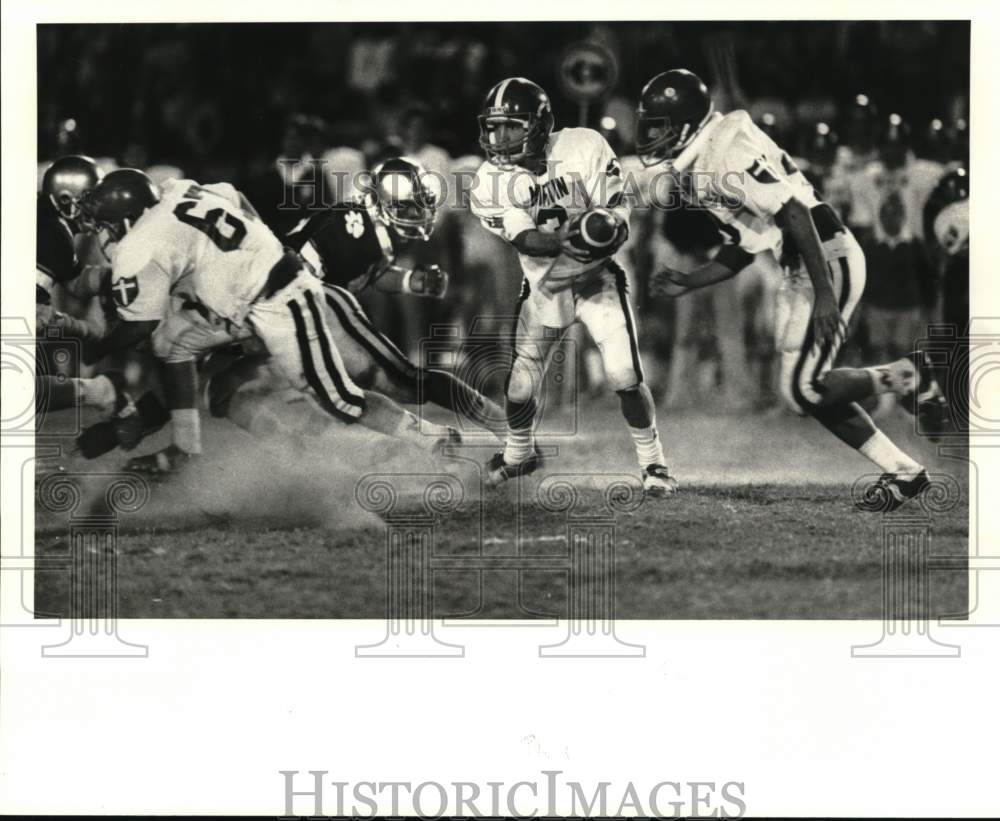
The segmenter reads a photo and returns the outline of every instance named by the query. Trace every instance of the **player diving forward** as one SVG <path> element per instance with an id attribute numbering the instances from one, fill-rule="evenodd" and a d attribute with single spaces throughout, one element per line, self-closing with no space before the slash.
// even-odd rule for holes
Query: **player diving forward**
<path id="1" fill-rule="evenodd" d="M 514 356 L 505 391 L 508 432 L 505 447 L 488 463 L 488 481 L 495 484 L 536 471 L 542 458 L 534 442 L 535 404 L 551 347 L 572 323 L 581 321 L 600 351 L 607 379 L 620 397 L 621 409 L 633 439 L 647 495 L 665 496 L 675 492 L 678 483 L 668 473 L 656 427 L 653 400 L 644 380 L 624 272 L 612 257 L 627 237 L 629 209 L 622 196 L 623 183 L 618 159 L 600 133 L 586 128 L 568 128 L 553 132 L 554 119 L 548 96 L 538 85 L 524 78 L 508 78 L 488 92 L 480 118 L 480 144 L 488 157 L 477 173 L 470 195 L 471 208 L 486 229 L 504 238 L 518 251 L 524 276 L 513 335 Z M 615 225 L 613 237 L 591 243 L 581 222 L 595 207 L 609 210 Z"/>
<path id="2" fill-rule="evenodd" d="M 776 338 L 781 349 L 781 390 L 784 398 L 796 412 L 812 416 L 831 432 L 880 467 L 883 472 L 878 484 L 894 508 L 917 495 L 930 483 L 926 470 L 880 432 L 857 402 L 882 392 L 900 393 L 904 405 L 929 415 L 939 413 L 945 401 L 923 356 L 916 354 L 876 368 L 833 368 L 850 319 L 862 295 L 866 276 L 864 256 L 857 242 L 828 205 L 822 202 L 786 153 L 753 123 L 746 112 L 715 113 L 707 87 L 697 76 L 685 70 L 671 70 L 651 78 L 642 91 L 638 108 L 637 152 L 646 167 L 667 162 L 684 199 L 715 216 L 728 240 L 712 261 L 689 273 L 670 270 L 655 272 L 653 290 L 671 297 L 730 278 L 751 263 L 757 253 L 774 252 L 787 274 L 778 313 Z"/>
<path id="3" fill-rule="evenodd" d="M 189 180 L 170 180 L 161 191 L 140 170 L 124 169 L 110 173 L 80 201 L 89 231 L 99 234 L 112 263 L 111 288 L 121 320 L 102 344 L 108 349 L 128 348 L 150 337 L 154 354 L 165 362 L 164 379 L 173 425 L 173 443 L 162 451 L 132 460 L 130 468 L 154 473 L 174 471 L 201 450 L 200 423 L 197 408 L 197 358 L 211 349 L 253 334 L 266 346 L 273 366 L 291 387 L 307 392 L 327 414 L 429 448 L 436 439 L 418 434 L 416 418 L 382 395 L 357 388 L 346 371 L 327 327 L 320 280 L 307 269 L 298 255 L 284 247 L 240 193 L 227 183 L 202 186 Z M 448 442 L 449 430 L 438 428 L 439 437 Z"/>
<path id="4" fill-rule="evenodd" d="M 297 251 L 323 280 L 328 325 L 335 346 L 351 379 L 362 388 L 373 389 L 405 404 L 431 401 L 503 436 L 506 427 L 501 409 L 476 390 L 446 371 L 419 367 L 408 360 L 396 345 L 371 322 L 354 295 L 368 286 L 385 293 L 402 293 L 435 298 L 443 298 L 449 277 L 436 266 L 418 266 L 410 270 L 395 264 L 396 251 L 411 241 L 426 241 L 433 232 L 438 204 L 436 181 L 415 161 L 403 157 L 386 160 L 372 171 L 364 192 L 355 199 L 319 210 L 299 223 L 285 239 L 286 245 Z M 212 377 L 207 388 L 213 415 L 252 415 L 268 412 L 248 394 L 238 394 L 236 389 L 248 379 L 258 377 L 256 361 L 250 356 Z"/>

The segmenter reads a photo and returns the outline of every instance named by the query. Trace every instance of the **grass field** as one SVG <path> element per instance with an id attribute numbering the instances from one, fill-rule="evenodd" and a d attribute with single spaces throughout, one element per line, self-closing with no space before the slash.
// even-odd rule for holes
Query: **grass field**
<path id="1" fill-rule="evenodd" d="M 481 492 L 477 467 L 493 449 L 487 445 L 463 447 L 458 458 L 438 460 L 342 429 L 301 452 L 257 447 L 251 437 L 225 424 L 208 422 L 205 457 L 179 481 L 152 487 L 150 499 L 138 512 L 122 516 L 117 544 L 119 616 L 130 618 L 385 618 L 387 587 L 387 528 L 421 526 L 422 491 L 434 478 L 457 490 L 453 508 L 436 520 L 429 569 L 436 617 L 515 618 L 565 616 L 570 582 L 566 529 L 580 525 L 614 535 L 615 615 L 619 618 L 881 618 L 883 532 L 922 510 L 916 505 L 888 515 L 860 511 L 852 504 L 851 485 L 873 469 L 811 421 L 778 414 L 750 416 L 660 415 L 671 469 L 683 482 L 683 491 L 672 499 L 642 502 L 636 510 L 611 514 L 601 490 L 613 477 L 635 473 L 631 445 L 612 402 L 591 402 L 573 435 L 541 437 L 552 453 L 544 471 L 516 486 Z M 933 446 L 912 434 L 907 417 L 889 419 L 883 427 L 932 471 L 956 478 L 963 498 L 952 509 L 932 514 L 930 552 L 933 557 L 962 557 L 967 553 L 968 505 L 964 462 L 935 456 Z M 930 614 L 957 614 L 966 611 L 967 577 L 960 560 L 930 574 Z M 69 518 L 37 508 L 36 552 L 55 560 L 68 555 Z M 62 569 L 36 572 L 36 610 L 50 615 L 67 613 L 70 575 Z M 362 508 L 356 497 L 357 483 L 370 473 L 388 473 L 399 499 L 387 518 Z M 563 474 L 580 494 L 570 511 L 539 505 L 539 486 L 548 487 Z M 117 452 L 87 465 L 72 459 L 55 460 L 68 472 L 116 471 L 125 457 Z M 102 496 L 109 479 L 95 475 L 76 479 L 84 498 L 77 515 Z M 599 589 L 599 571 L 585 568 L 572 583 Z M 573 420 L 559 419 L 560 430 L 573 431 Z"/>

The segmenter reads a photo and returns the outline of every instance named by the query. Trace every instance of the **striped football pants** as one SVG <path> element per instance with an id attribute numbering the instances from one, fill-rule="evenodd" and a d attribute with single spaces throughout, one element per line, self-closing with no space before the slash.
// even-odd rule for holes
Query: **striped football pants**
<path id="1" fill-rule="evenodd" d="M 301 272 L 290 284 L 269 298 L 259 300 L 251 306 L 247 319 L 271 354 L 271 362 L 292 387 L 312 393 L 324 410 L 343 421 L 355 422 L 365 411 L 365 394 L 352 380 L 334 341 L 324 305 L 325 298 L 321 281 L 309 273 Z"/>
<path id="2" fill-rule="evenodd" d="M 781 354 L 780 392 L 785 403 L 796 413 L 809 416 L 821 398 L 823 377 L 835 364 L 843 340 L 829 340 L 821 347 L 816 345 L 812 322 L 813 289 L 804 266 L 799 270 L 785 272 L 785 281 L 778 294 L 775 338 Z M 848 325 L 862 297 L 866 280 L 865 256 L 852 234 L 845 232 L 822 244 L 829 273 L 842 318 Z"/>
<path id="3" fill-rule="evenodd" d="M 348 373 L 358 380 L 371 371 L 372 365 L 380 367 L 394 380 L 405 384 L 412 382 L 417 378 L 419 370 L 386 335 L 377 329 L 353 294 L 343 287 L 324 283 L 323 289 L 328 310 L 327 319 L 334 341 L 344 360 Z"/>

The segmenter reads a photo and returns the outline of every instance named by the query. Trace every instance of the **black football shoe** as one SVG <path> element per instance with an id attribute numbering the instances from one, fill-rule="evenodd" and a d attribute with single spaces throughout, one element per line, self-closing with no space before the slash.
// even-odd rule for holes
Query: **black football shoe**
<path id="1" fill-rule="evenodd" d="M 495 487 L 505 482 L 515 478 L 533 473 L 544 465 L 544 458 L 537 446 L 532 455 L 523 461 L 515 464 L 509 464 L 504 459 L 502 450 L 495 454 L 487 464 L 486 482 L 488 486 Z"/>
<path id="2" fill-rule="evenodd" d="M 925 433 L 931 441 L 936 442 L 940 440 L 942 433 L 950 427 L 950 406 L 935 377 L 927 356 L 919 351 L 910 354 L 908 358 L 917 365 L 917 384 L 913 391 L 900 395 L 899 402 L 907 412 L 917 417 L 919 433 Z"/>
<path id="3" fill-rule="evenodd" d="M 652 498 L 663 498 L 674 494 L 679 488 L 679 483 L 674 477 L 670 476 L 667 468 L 659 464 L 651 464 L 643 469 L 643 480 L 644 496 Z"/>
<path id="4" fill-rule="evenodd" d="M 923 469 L 911 480 L 901 479 L 897 474 L 885 473 L 876 482 L 867 489 L 865 494 L 866 500 L 865 509 L 880 512 L 890 512 L 896 510 L 908 501 L 917 497 L 931 484 L 926 469 Z"/>

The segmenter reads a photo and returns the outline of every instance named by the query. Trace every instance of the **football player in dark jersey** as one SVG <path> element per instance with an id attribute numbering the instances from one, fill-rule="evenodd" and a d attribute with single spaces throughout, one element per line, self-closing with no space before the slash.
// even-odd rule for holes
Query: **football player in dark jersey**
<path id="1" fill-rule="evenodd" d="M 71 155 L 57 160 L 45 171 L 36 206 L 36 332 L 50 344 L 61 338 L 72 338 L 86 343 L 100 338 L 102 330 L 85 321 L 53 309 L 52 292 L 59 285 L 83 300 L 98 296 L 107 288 L 109 269 L 82 267 L 76 253 L 75 237 L 83 233 L 80 203 L 82 197 L 101 181 L 100 169 L 90 157 Z M 41 350 L 36 358 L 39 372 L 36 379 L 36 409 L 40 425 L 42 413 L 80 406 L 94 407 L 111 413 L 111 418 L 87 429 L 76 441 L 83 456 L 91 458 L 118 446 L 134 447 L 143 435 L 161 427 L 169 418 L 159 400 L 149 392 L 134 402 L 126 391 L 123 374 L 113 371 L 92 377 L 66 377 L 49 373 L 51 363 Z"/>
<path id="2" fill-rule="evenodd" d="M 70 155 L 57 160 L 45 171 L 36 204 L 36 330 L 40 336 L 53 337 L 46 330 L 57 327 L 65 336 L 78 336 L 90 330 L 87 324 L 54 310 L 52 306 L 52 293 L 57 285 L 66 287 L 79 278 L 82 271 L 73 238 L 81 233 L 79 200 L 84 193 L 98 184 L 101 174 L 94 160 L 81 155 Z M 36 409 L 38 413 L 72 407 L 80 404 L 119 410 L 124 401 L 119 385 L 113 376 L 100 376 L 93 378 L 61 378 L 49 372 L 51 364 L 40 349 L 37 359 L 38 375 L 36 382 Z"/>
<path id="3" fill-rule="evenodd" d="M 507 429 L 502 409 L 481 393 L 449 372 L 416 366 L 369 318 L 354 295 L 368 287 L 384 292 L 443 298 L 449 278 L 436 264 L 405 269 L 394 262 L 397 252 L 405 243 L 428 240 L 433 230 L 440 199 L 434 181 L 417 162 L 402 157 L 386 160 L 372 171 L 365 191 L 358 198 L 319 211 L 301 221 L 284 239 L 322 278 L 328 308 L 327 317 L 334 341 L 351 378 L 362 388 L 374 390 L 405 404 L 435 403 L 502 437 Z M 208 390 L 210 406 L 214 415 L 232 415 L 231 400 L 238 387 L 254 375 L 257 363 L 248 358 L 211 377 Z"/>

